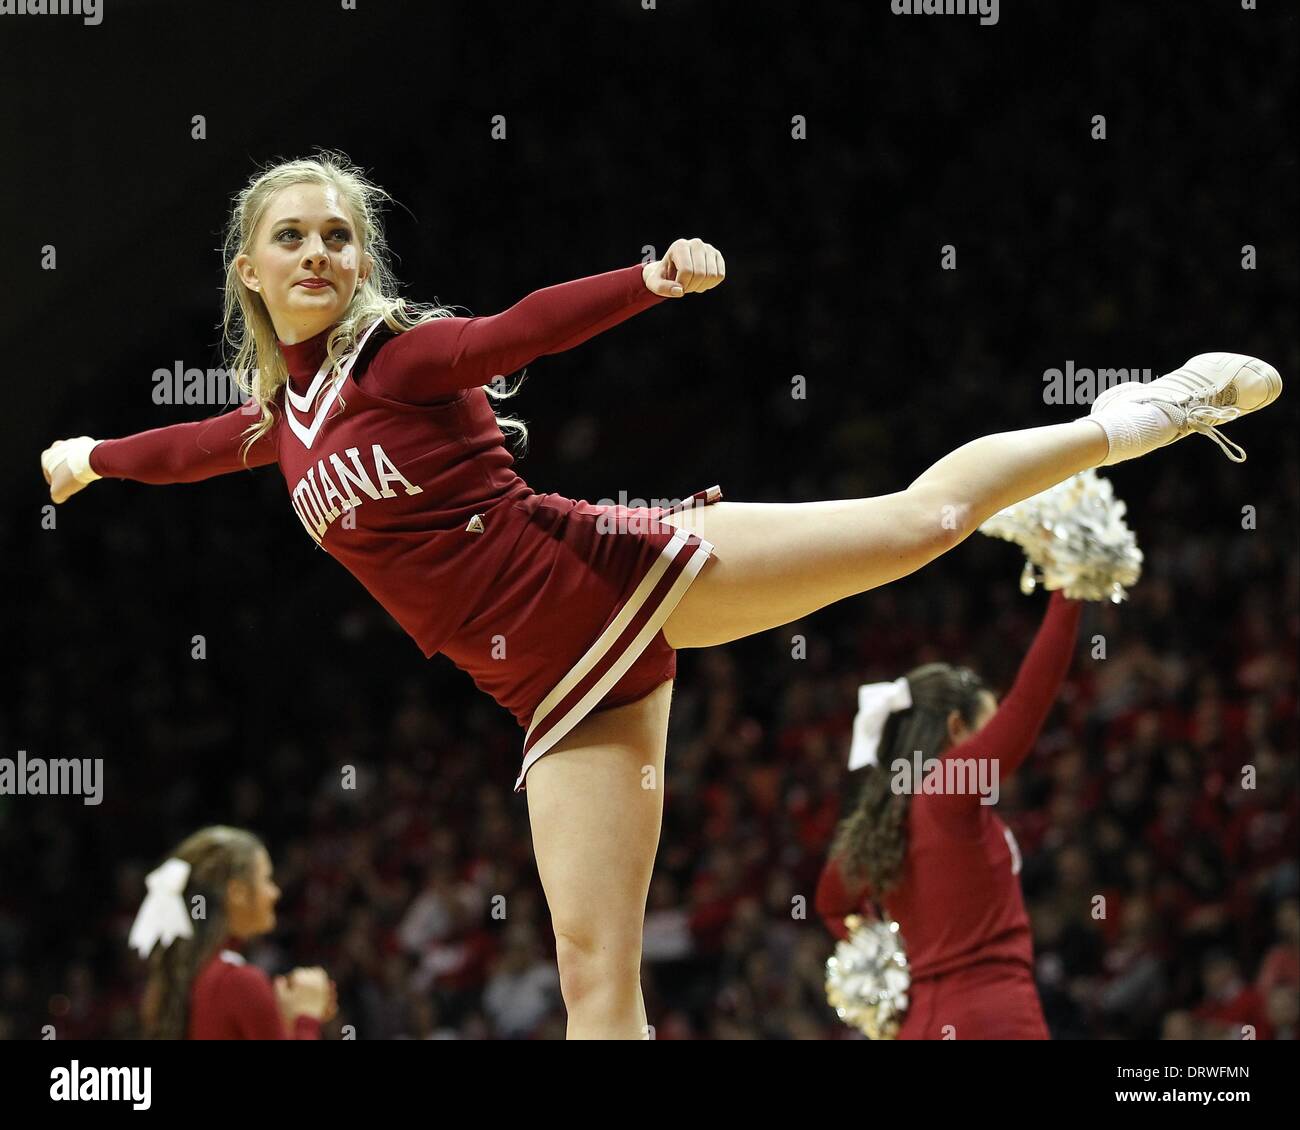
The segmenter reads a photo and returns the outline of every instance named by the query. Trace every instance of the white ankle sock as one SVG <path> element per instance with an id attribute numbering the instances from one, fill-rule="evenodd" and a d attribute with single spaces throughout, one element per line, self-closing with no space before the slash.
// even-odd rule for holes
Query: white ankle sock
<path id="1" fill-rule="evenodd" d="M 1100 466 L 1107 466 L 1143 455 L 1170 442 L 1177 436 L 1179 428 L 1169 414 L 1154 404 L 1121 401 L 1104 407 L 1100 413 L 1086 417 L 1103 428 L 1109 443 L 1109 454 Z"/>

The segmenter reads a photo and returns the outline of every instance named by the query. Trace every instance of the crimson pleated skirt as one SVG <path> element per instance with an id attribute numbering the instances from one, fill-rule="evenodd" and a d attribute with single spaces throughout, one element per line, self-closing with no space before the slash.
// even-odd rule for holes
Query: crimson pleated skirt
<path id="1" fill-rule="evenodd" d="M 676 675 L 676 654 L 663 637 L 662 626 L 716 549 L 712 543 L 685 529 L 657 521 L 661 516 L 720 501 L 722 488 L 714 485 L 669 508 L 599 505 L 554 494 L 532 495 L 514 504 L 513 517 L 525 524 L 510 562 L 460 628 L 440 650 L 501 705 L 512 712 L 525 732 L 522 763 L 515 790 L 523 790 L 529 768 L 588 714 L 634 702 Z"/>

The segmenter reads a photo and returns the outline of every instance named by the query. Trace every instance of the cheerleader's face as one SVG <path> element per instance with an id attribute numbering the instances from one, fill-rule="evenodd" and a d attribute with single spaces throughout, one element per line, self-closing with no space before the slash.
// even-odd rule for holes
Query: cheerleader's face
<path id="1" fill-rule="evenodd" d="M 342 319 L 358 286 L 369 274 L 373 262 L 360 248 L 358 230 L 339 191 L 333 186 L 306 183 L 288 186 L 271 197 L 256 230 L 249 253 L 239 255 L 234 262 L 243 284 L 261 297 L 281 341 L 289 345 L 310 338 Z"/>
<path id="2" fill-rule="evenodd" d="M 230 931 L 235 937 L 246 938 L 266 933 L 274 928 L 276 921 L 275 907 L 281 892 L 272 877 L 272 864 L 267 853 L 259 848 L 254 860 L 250 877 L 230 880 L 227 891 L 227 914 Z"/>

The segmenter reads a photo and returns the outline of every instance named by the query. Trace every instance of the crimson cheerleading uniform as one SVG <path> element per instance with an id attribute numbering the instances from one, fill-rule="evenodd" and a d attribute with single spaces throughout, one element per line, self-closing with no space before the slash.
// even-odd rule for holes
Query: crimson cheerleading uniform
<path id="1" fill-rule="evenodd" d="M 915 792 L 909 806 L 906 853 L 897 885 L 879 901 L 899 926 L 911 973 L 910 1005 L 899 1033 L 899 1039 L 1049 1039 L 1033 977 L 1031 935 L 1019 881 L 1020 853 L 1010 829 L 975 792 L 947 794 Z M 1056 592 L 1051 596 L 1045 618 L 1008 694 L 983 730 L 942 754 L 944 759 L 986 759 L 996 762 L 999 782 L 1013 773 L 1031 751 L 1071 662 L 1082 606 Z M 865 911 L 872 900 L 866 881 L 848 884 L 833 857 L 822 872 L 816 896 L 816 908 L 835 937 L 846 938 L 845 916 Z"/>
<path id="2" fill-rule="evenodd" d="M 657 521 L 664 513 L 720 499 L 720 487 L 697 492 L 678 508 L 604 506 L 533 491 L 517 473 L 483 385 L 544 355 L 569 349 L 663 300 L 647 289 L 640 264 L 536 291 L 497 316 L 436 318 L 397 334 L 377 319 L 332 374 L 325 354 L 330 328 L 299 344 L 278 343 L 290 377 L 273 402 L 274 425 L 241 458 L 242 432 L 259 417 L 253 402 L 216 417 L 98 443 L 90 453 L 91 468 L 100 475 L 156 483 L 188 482 L 277 461 L 296 514 L 309 535 L 367 588 L 430 658 L 441 651 L 514 716 L 527 733 L 516 791 L 523 789 L 528 768 L 589 713 L 636 701 L 676 674 L 676 657 L 660 629 L 715 548 L 699 536 Z"/>
<path id="3" fill-rule="evenodd" d="M 286 1032 L 271 981 L 261 969 L 246 963 L 242 955 L 233 949 L 234 939 L 227 939 L 222 949 L 205 964 L 196 977 L 191 989 L 187 1038 L 195 1040 L 282 1039 L 321 1039 L 321 1023 L 312 1017 L 298 1015 L 292 1032 Z"/>

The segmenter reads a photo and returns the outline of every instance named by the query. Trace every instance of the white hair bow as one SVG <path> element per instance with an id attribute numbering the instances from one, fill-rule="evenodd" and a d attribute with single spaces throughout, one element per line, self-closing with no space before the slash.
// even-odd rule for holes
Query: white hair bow
<path id="1" fill-rule="evenodd" d="M 849 761 L 849 770 L 876 765 L 880 740 L 889 714 L 912 707 L 911 691 L 905 676 L 893 681 L 863 685 L 858 688 L 858 711 L 854 719 Z"/>
<path id="2" fill-rule="evenodd" d="M 146 876 L 147 893 L 129 933 L 129 944 L 144 958 L 148 958 L 156 943 L 161 940 L 165 949 L 178 937 L 190 938 L 193 934 L 193 928 L 183 894 L 192 866 L 183 860 L 172 857 Z"/>

